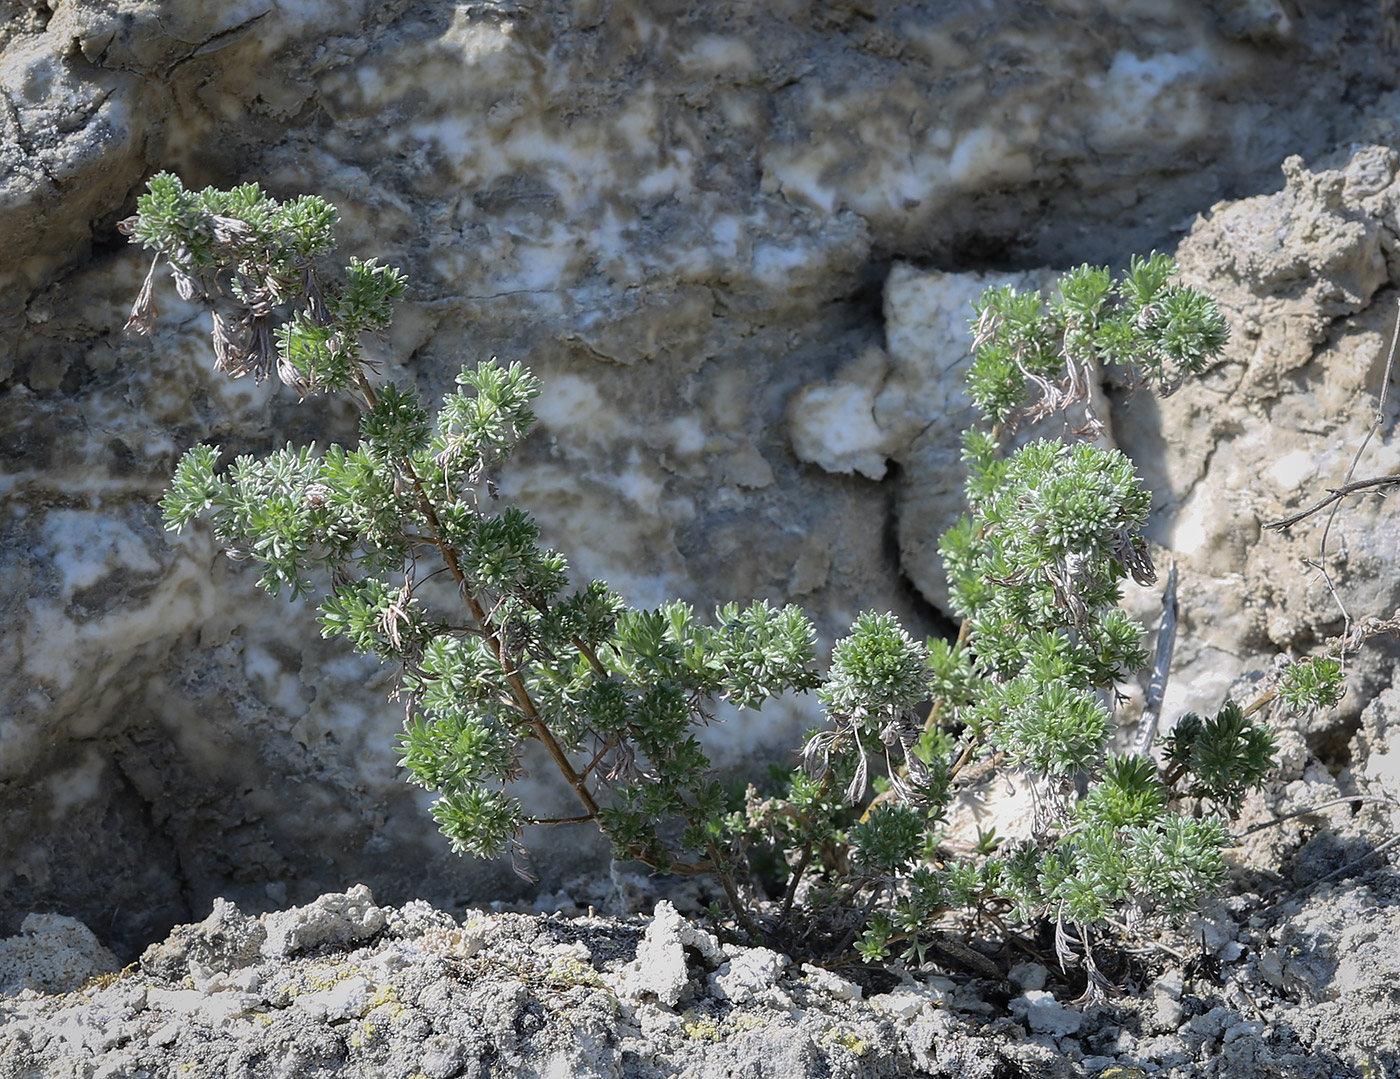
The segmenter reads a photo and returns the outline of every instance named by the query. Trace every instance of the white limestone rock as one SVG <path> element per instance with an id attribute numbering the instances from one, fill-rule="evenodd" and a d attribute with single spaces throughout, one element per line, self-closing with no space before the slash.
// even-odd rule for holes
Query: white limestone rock
<path id="1" fill-rule="evenodd" d="M 738 949 L 710 978 L 715 997 L 743 1003 L 769 996 L 791 963 L 791 958 L 771 949 L 759 947 Z"/>
<path id="2" fill-rule="evenodd" d="M 143 973 L 169 981 L 181 981 L 189 975 L 206 981 L 214 974 L 225 974 L 245 969 L 259 958 L 268 934 L 263 924 L 257 919 L 243 914 L 235 905 L 220 897 L 214 900 L 210 914 L 201 923 L 176 925 L 164 941 L 150 946 L 142 953 L 140 962 Z"/>
<path id="3" fill-rule="evenodd" d="M 636 960 L 622 973 L 619 995 L 636 1000 L 654 999 L 667 1008 L 674 1008 L 692 989 L 686 948 L 694 949 L 706 961 L 717 964 L 724 960 L 724 954 L 713 935 L 696 927 L 680 915 L 668 900 L 657 902 L 653 917 L 638 948 Z"/>
<path id="4" fill-rule="evenodd" d="M 800 967 L 805 984 L 836 1000 L 859 1001 L 863 995 L 862 987 L 847 979 L 812 963 L 802 963 Z"/>
<path id="5" fill-rule="evenodd" d="M 884 479 L 888 465 L 887 458 L 895 447 L 894 441 L 877 420 L 876 397 L 887 377 L 888 361 L 882 351 L 872 348 L 841 371 L 836 380 L 814 383 L 804 387 L 794 395 L 788 410 L 788 421 L 793 451 L 799 460 L 817 465 L 827 472 L 860 474 L 875 482 Z"/>
<path id="6" fill-rule="evenodd" d="M 347 892 L 323 895 L 310 904 L 268 915 L 264 922 L 267 934 L 260 951 L 266 957 L 286 956 L 327 944 L 341 945 L 370 938 L 385 926 L 385 911 L 374 904 L 373 895 L 367 886 L 359 883 Z"/>
<path id="7" fill-rule="evenodd" d="M 944 999 L 941 995 L 927 987 L 910 985 L 868 998 L 870 1007 L 878 1012 L 905 1020 L 912 1020 L 937 1009 Z"/>
<path id="8" fill-rule="evenodd" d="M 1083 1023 L 1083 1013 L 1076 1009 L 1069 1008 L 1057 1001 L 1051 992 L 1043 990 L 1027 990 L 1020 996 L 1012 999 L 1008 1005 L 1010 1012 L 1025 1021 L 1031 1033 L 1052 1035 L 1059 1037 L 1076 1033 Z"/>
<path id="9" fill-rule="evenodd" d="M 1166 714 L 1217 709 L 1226 689 L 1244 670 L 1267 668 L 1279 651 L 1298 653 L 1339 628 L 1342 611 L 1324 579 L 1302 567 L 1302 558 L 1316 558 L 1327 515 L 1319 514 L 1281 533 L 1261 527 L 1310 504 L 1343 481 L 1369 426 L 1395 314 L 1393 299 L 1376 302 L 1394 267 L 1400 236 L 1400 153 L 1372 145 L 1334 158 L 1335 167 L 1308 169 L 1296 158 L 1285 163 L 1283 191 L 1216 207 L 1199 220 L 1178 251 L 1183 280 L 1215 294 L 1234 329 L 1222 363 L 1200 383 L 1164 400 L 1133 400 L 1116 424 L 1118 438 L 1154 494 L 1154 538 L 1171 550 L 1182 570 L 1182 624 L 1174 676 L 1164 706 Z M 1382 500 L 1363 496 L 1347 500 L 1331 527 L 1329 567 L 1341 601 L 1354 617 L 1388 617 L 1400 604 L 1393 567 L 1400 536 Z M 1356 476 L 1388 474 L 1400 464 L 1400 449 L 1388 433 L 1394 422 L 1389 418 L 1357 466 Z M 1382 661 L 1373 649 L 1358 660 L 1367 685 L 1377 685 L 1369 665 Z M 1346 707 L 1354 716 L 1366 701 L 1354 698 Z M 1339 721 L 1335 713 L 1316 717 L 1315 724 Z"/>
<path id="10" fill-rule="evenodd" d="M 25 989 L 54 995 L 75 990 L 94 977 L 119 970 L 121 965 L 111 951 L 104 947 L 88 927 L 74 918 L 52 913 L 30 913 L 24 917 L 19 935 L 0 940 L 0 996 L 15 994 Z"/>

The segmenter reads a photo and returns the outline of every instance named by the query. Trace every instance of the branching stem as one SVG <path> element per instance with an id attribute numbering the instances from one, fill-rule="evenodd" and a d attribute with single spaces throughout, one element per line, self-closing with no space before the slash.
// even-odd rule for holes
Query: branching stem
<path id="1" fill-rule="evenodd" d="M 460 567 L 455 551 L 442 537 L 441 523 L 433 503 L 410 461 L 405 460 L 400 462 L 418 497 L 420 510 L 432 529 L 432 539 L 457 584 L 464 599 L 496 658 L 519 707 L 532 731 L 543 745 L 587 812 L 588 817 L 596 819 L 600 813 L 600 807 L 582 776 L 574 769 L 566 754 L 540 715 L 528 690 L 514 665 L 508 662 L 504 646 L 477 598 L 472 584 Z M 356 386 L 370 409 L 375 407 L 377 396 L 360 368 L 355 373 Z"/>

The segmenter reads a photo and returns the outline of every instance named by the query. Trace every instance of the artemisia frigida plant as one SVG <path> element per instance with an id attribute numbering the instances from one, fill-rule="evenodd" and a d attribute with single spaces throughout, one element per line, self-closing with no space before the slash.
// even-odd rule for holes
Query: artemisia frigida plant
<path id="1" fill-rule="evenodd" d="M 261 563 L 265 589 L 319 599 L 322 630 L 399 667 L 408 716 L 400 743 L 409 780 L 437 793 L 432 813 L 454 849 L 482 857 L 517 852 L 521 829 L 540 820 L 510 792 L 528 741 L 541 743 L 589 820 L 604 831 L 617 857 L 675 874 L 714 876 L 743 929 L 793 941 L 799 920 L 835 959 L 853 944 L 866 960 L 919 954 L 950 911 L 1089 925 L 1128 905 L 1184 911 L 1221 876 L 1225 820 L 1200 806 L 1230 810 L 1270 767 L 1272 736 L 1236 707 L 1179 725 L 1163 772 L 1146 756 L 1108 757 L 1114 688 L 1143 664 L 1142 631 L 1117 607 L 1122 579 L 1154 580 L 1143 529 L 1150 501 L 1124 455 L 1081 441 L 1034 441 L 1007 453 L 1016 420 L 1084 403 L 1102 365 L 1120 365 L 1145 381 L 1170 382 L 1205 369 L 1225 342 L 1226 325 L 1207 296 L 1171 283 L 1174 265 L 1162 255 L 1134 261 L 1122 280 L 1088 266 L 1067 273 L 1055 298 L 991 289 L 977 306 L 970 392 L 989 425 L 965 433 L 969 511 L 941 543 L 962 631 L 956 641 L 915 641 L 890 614 L 862 614 L 819 675 L 812 623 L 798 607 L 724 605 L 706 622 L 683 602 L 636 610 L 600 580 L 572 588 L 563 557 L 542 547 L 530 515 L 498 502 L 489 475 L 530 427 L 538 381 L 518 363 L 464 368 L 434 414 L 412 389 L 374 381 L 361 338 L 387 329 L 405 278 L 373 259 L 328 272 L 337 212 L 318 196 L 273 200 L 255 184 L 194 192 L 161 173 L 122 228 L 156 255 L 128 326 L 149 329 L 156 271 L 167 264 L 181 296 L 210 306 L 217 371 L 277 377 L 298 393 L 347 392 L 361 408 L 357 446 L 294 447 L 221 465 L 219 448 L 197 445 L 182 458 L 162 507 L 171 530 L 205 517 L 221 545 Z M 778 693 L 816 690 L 830 724 L 807 738 L 803 763 L 770 792 L 736 800 L 716 777 L 695 733 L 721 703 L 753 710 Z M 1035 831 L 956 859 L 940 848 L 942 824 L 957 784 L 986 765 L 1018 770 L 1044 795 Z M 768 864 L 775 901 L 756 903 L 753 868 Z"/>

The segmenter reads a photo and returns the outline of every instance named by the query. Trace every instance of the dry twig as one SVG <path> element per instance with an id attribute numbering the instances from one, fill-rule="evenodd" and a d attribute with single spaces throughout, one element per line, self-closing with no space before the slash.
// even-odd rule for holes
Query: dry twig
<path id="1" fill-rule="evenodd" d="M 1400 477 L 1382 477 L 1370 480 L 1353 481 L 1355 470 L 1370 441 L 1385 423 L 1385 413 L 1390 384 L 1400 337 L 1400 304 L 1398 304 L 1396 322 L 1378 396 L 1374 418 L 1362 442 L 1353 456 L 1342 485 L 1330 491 L 1329 496 L 1301 513 L 1265 524 L 1264 528 L 1280 530 L 1286 528 L 1331 505 L 1316 560 L 1304 559 L 1305 563 L 1316 569 L 1326 582 L 1343 616 L 1345 624 L 1344 637 L 1349 635 L 1352 619 L 1326 567 L 1326 551 L 1331 529 L 1342 498 L 1355 491 L 1373 488 L 1382 488 L 1400 483 Z"/>

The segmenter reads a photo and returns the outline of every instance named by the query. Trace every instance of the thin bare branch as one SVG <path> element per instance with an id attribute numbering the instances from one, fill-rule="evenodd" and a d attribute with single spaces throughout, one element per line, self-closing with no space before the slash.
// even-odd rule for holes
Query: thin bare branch
<path id="1" fill-rule="evenodd" d="M 1352 861 L 1345 864 L 1327 875 L 1300 887 L 1288 894 L 1289 898 L 1296 898 L 1317 886 L 1361 868 L 1365 863 L 1371 859 L 1384 854 L 1392 848 L 1400 844 L 1400 836 L 1392 836 L 1369 852 Z"/>
<path id="2" fill-rule="evenodd" d="M 1350 482 L 1338 488 L 1329 488 L 1329 495 L 1308 508 L 1285 518 L 1266 523 L 1261 527 L 1273 530 L 1283 530 L 1309 517 L 1350 494 L 1363 490 L 1400 485 L 1400 474 Z"/>
<path id="3" fill-rule="evenodd" d="M 1327 550 L 1330 533 L 1343 496 L 1352 490 L 1380 486 L 1388 486 L 1400 481 L 1400 477 L 1388 477 L 1380 480 L 1362 481 L 1359 488 L 1352 488 L 1355 470 L 1370 441 L 1386 422 L 1385 410 L 1400 337 L 1400 302 L 1397 302 L 1396 320 L 1372 422 L 1353 456 L 1342 485 L 1316 506 L 1300 515 L 1263 526 L 1271 528 L 1283 528 L 1316 512 L 1325 506 L 1330 508 L 1319 546 L 1316 560 L 1304 559 L 1305 563 L 1317 570 L 1326 583 L 1344 619 L 1344 637 L 1349 635 L 1352 622 L 1351 616 L 1327 568 Z"/>
<path id="4" fill-rule="evenodd" d="M 1381 804 L 1393 806 L 1400 805 L 1393 798 L 1364 795 L 1352 795 L 1339 797 L 1292 812 L 1251 827 L 1231 836 L 1232 842 L 1238 842 L 1250 835 L 1278 825 L 1295 818 L 1312 814 L 1342 805 Z"/>

